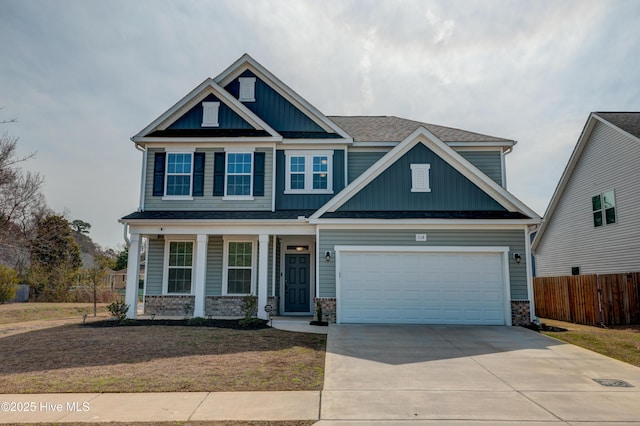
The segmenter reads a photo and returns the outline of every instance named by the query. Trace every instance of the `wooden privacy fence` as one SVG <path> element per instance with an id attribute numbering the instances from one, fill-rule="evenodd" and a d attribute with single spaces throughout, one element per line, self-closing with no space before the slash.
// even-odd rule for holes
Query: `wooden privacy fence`
<path id="1" fill-rule="evenodd" d="M 602 324 L 609 325 L 640 324 L 640 272 L 600 275 L 584 275 L 553 277 L 534 277 L 534 292 L 535 314 L 538 317 L 590 325 L 597 325 Z"/>

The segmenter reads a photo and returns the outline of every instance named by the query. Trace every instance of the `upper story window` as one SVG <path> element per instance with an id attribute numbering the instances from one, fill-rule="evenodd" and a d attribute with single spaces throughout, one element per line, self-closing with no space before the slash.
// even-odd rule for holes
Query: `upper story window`
<path id="1" fill-rule="evenodd" d="M 226 196 L 252 196 L 252 181 L 253 159 L 253 153 L 245 152 L 228 152 L 226 162 Z"/>
<path id="2" fill-rule="evenodd" d="M 244 102 L 255 102 L 255 89 L 256 77 L 240 77 L 239 80 L 240 87 L 239 88 L 239 101 Z"/>
<path id="3" fill-rule="evenodd" d="M 285 193 L 333 193 L 332 175 L 333 161 L 333 151 L 286 151 L 286 176 Z"/>
<path id="4" fill-rule="evenodd" d="M 201 126 L 204 127 L 219 127 L 219 112 L 220 102 L 202 102 L 203 112 L 203 118 Z"/>
<path id="5" fill-rule="evenodd" d="M 431 192 L 430 185 L 430 164 L 410 164 L 411 171 L 412 183 L 411 192 Z"/>
<path id="6" fill-rule="evenodd" d="M 165 195 L 170 196 L 191 196 L 191 181 L 193 153 L 167 153 L 166 186 Z"/>
<path id="7" fill-rule="evenodd" d="M 600 194 L 592 197 L 592 210 L 594 227 L 598 227 L 611 224 L 616 223 L 615 195 L 613 190 Z"/>

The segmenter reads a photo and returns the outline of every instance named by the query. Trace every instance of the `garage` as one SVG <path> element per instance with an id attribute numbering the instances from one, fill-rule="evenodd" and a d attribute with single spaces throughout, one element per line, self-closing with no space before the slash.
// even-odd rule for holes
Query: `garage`
<path id="1" fill-rule="evenodd" d="M 508 272 L 505 268 L 508 248 L 502 247 L 374 247 L 345 246 L 336 248 L 337 261 L 336 266 L 338 323 L 450 324 L 497 325 L 511 324 L 505 313 L 507 309 Z"/>

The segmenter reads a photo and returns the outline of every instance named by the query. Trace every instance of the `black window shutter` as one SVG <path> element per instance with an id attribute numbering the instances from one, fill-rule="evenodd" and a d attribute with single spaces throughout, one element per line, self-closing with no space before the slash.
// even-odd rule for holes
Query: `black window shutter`
<path id="1" fill-rule="evenodd" d="M 214 156 L 214 175 L 213 196 L 224 196 L 225 165 L 225 152 L 216 152 Z"/>
<path id="2" fill-rule="evenodd" d="M 164 196 L 164 186 L 165 166 L 166 152 L 156 152 L 154 159 L 154 166 L 153 189 L 153 196 Z"/>
<path id="3" fill-rule="evenodd" d="M 205 152 L 195 152 L 194 155 L 193 183 L 192 194 L 194 196 L 204 196 L 204 179 L 205 157 Z"/>
<path id="4" fill-rule="evenodd" d="M 255 152 L 254 155 L 253 180 L 253 196 L 264 196 L 264 186 L 265 164 L 265 152 Z"/>

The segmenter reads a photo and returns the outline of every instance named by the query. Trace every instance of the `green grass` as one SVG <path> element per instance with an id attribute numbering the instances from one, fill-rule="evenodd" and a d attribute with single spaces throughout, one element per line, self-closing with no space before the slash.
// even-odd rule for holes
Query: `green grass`
<path id="1" fill-rule="evenodd" d="M 563 332 L 542 332 L 544 334 L 558 339 L 593 351 L 630 364 L 640 367 L 640 325 L 620 326 L 615 326 L 604 328 L 543 319 L 542 322 L 547 325 L 564 328 L 568 330 Z"/>

